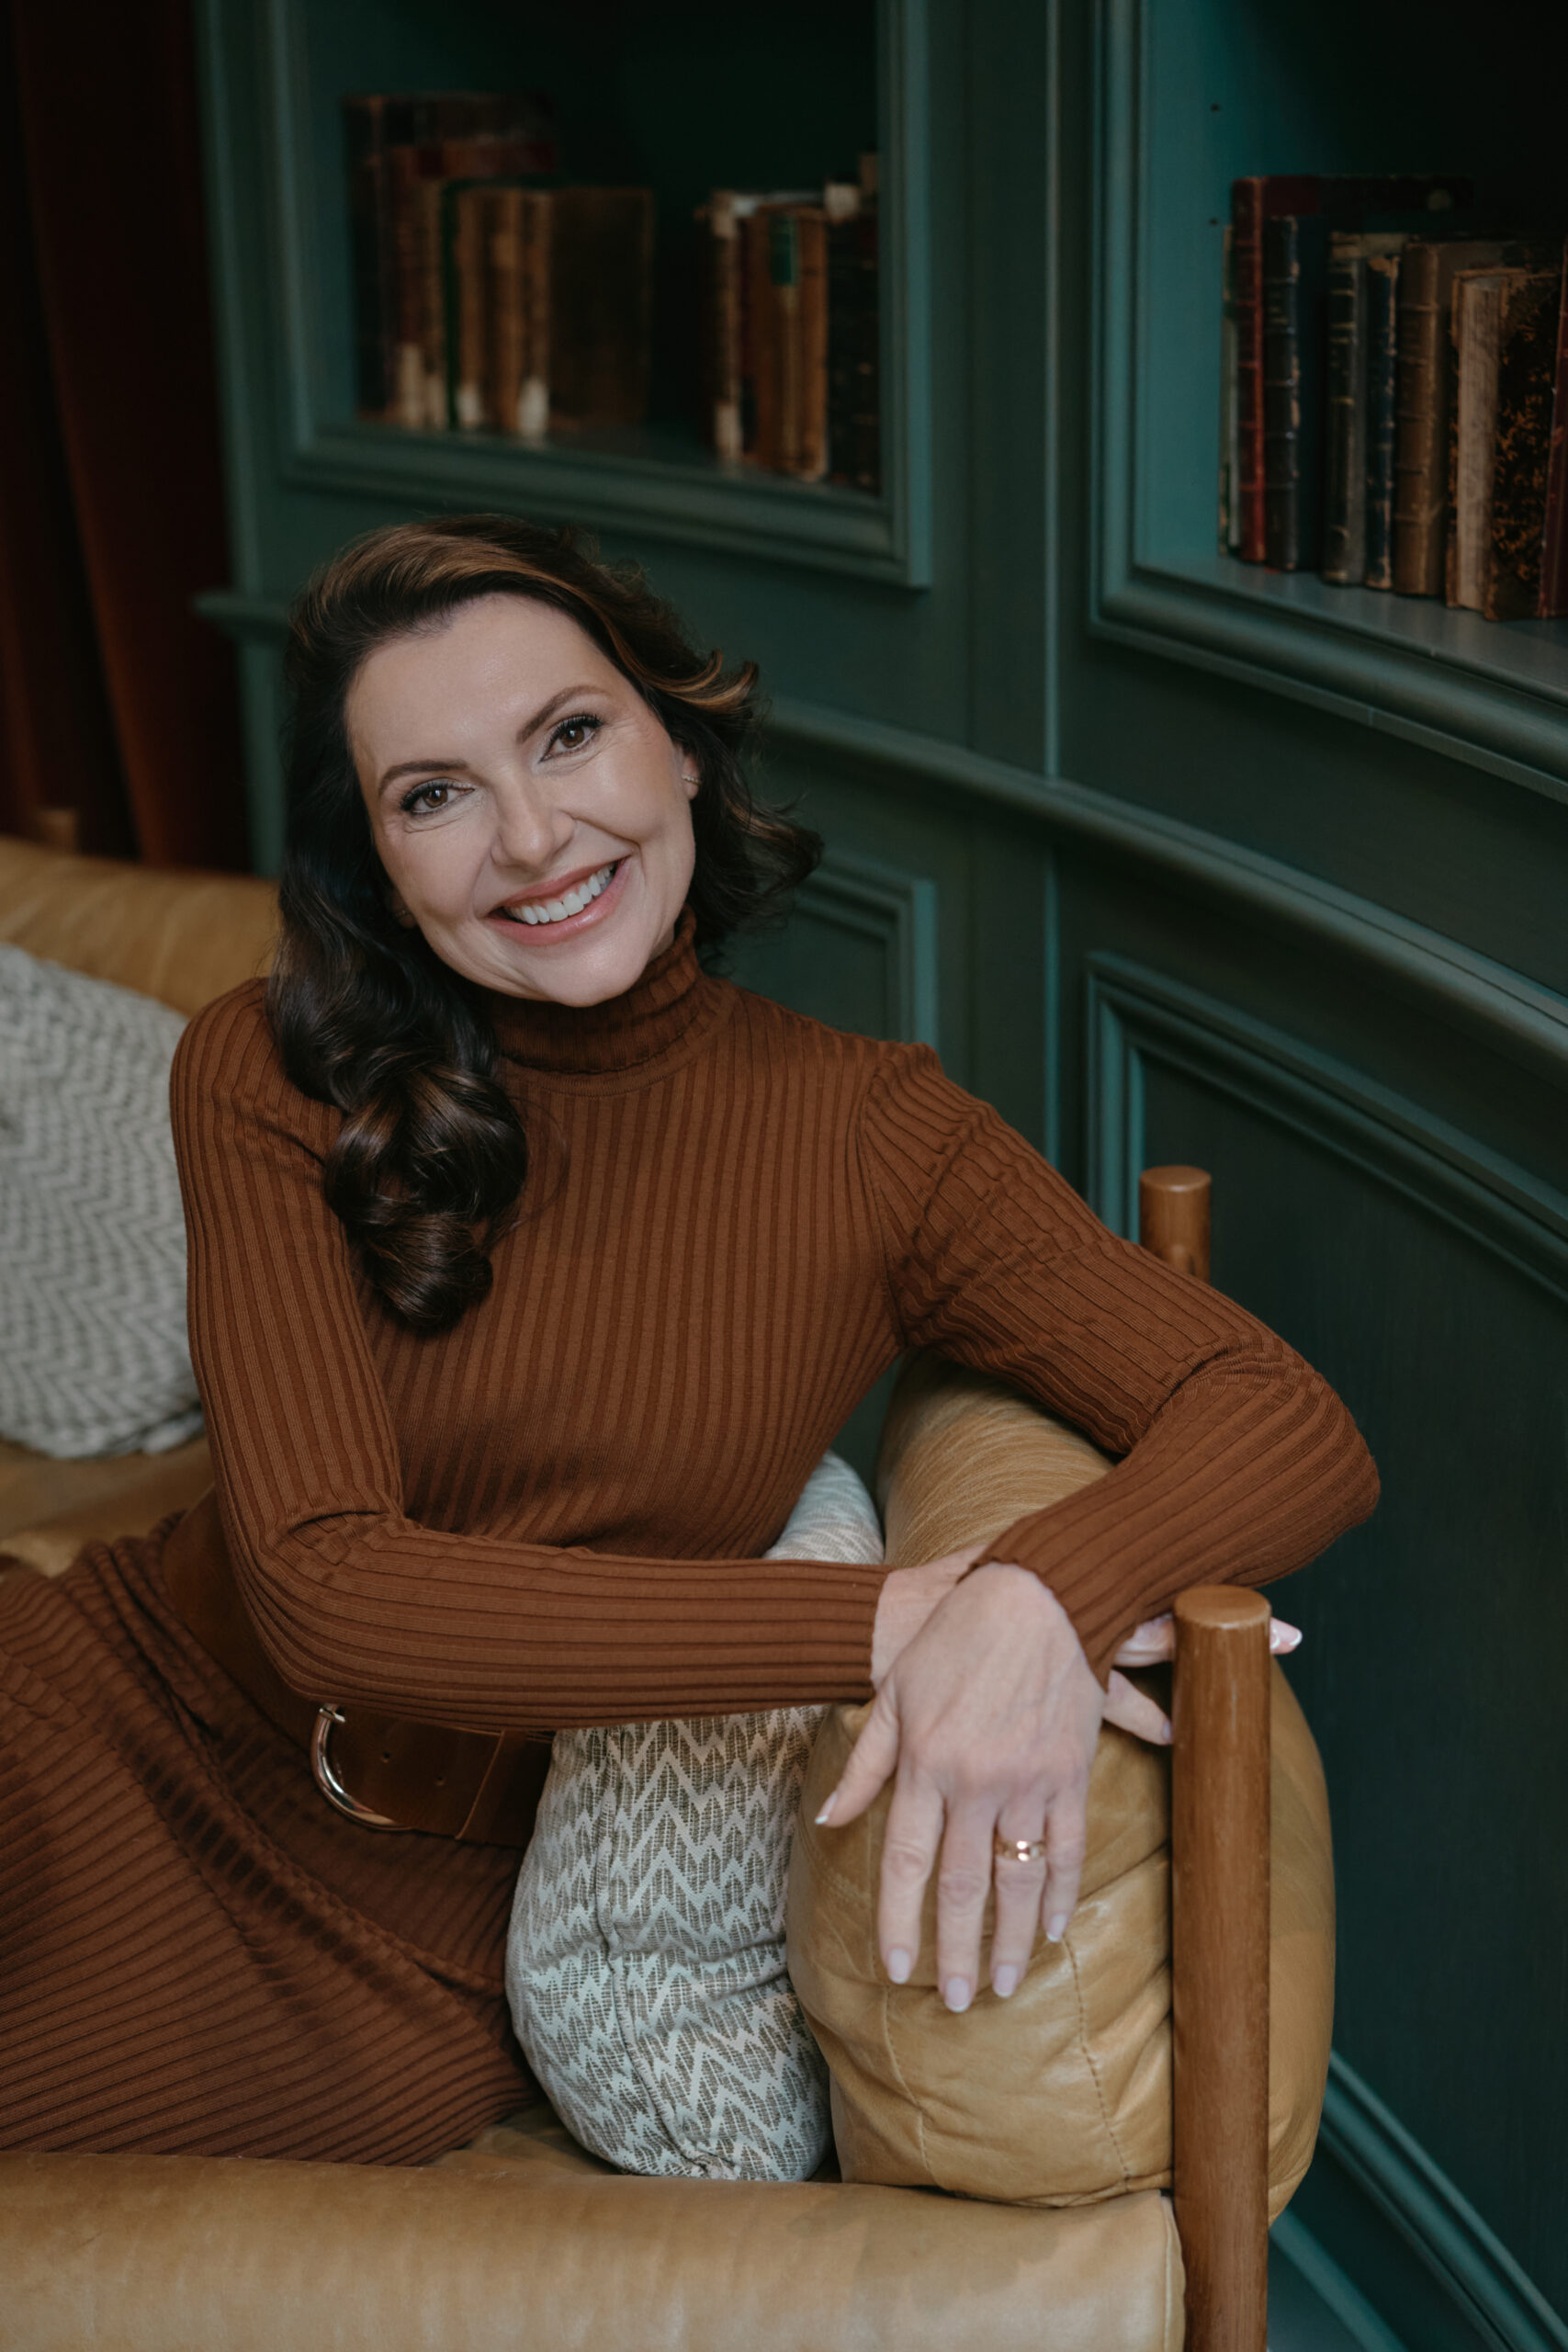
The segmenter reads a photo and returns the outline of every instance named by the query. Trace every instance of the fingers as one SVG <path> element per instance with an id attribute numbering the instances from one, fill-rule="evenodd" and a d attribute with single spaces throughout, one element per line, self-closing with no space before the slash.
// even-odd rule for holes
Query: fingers
<path id="1" fill-rule="evenodd" d="M 1115 1651 L 1112 1663 L 1119 1668 L 1139 1668 L 1167 1661 L 1175 1656 L 1174 1618 L 1168 1612 L 1139 1623 Z M 1303 1638 L 1301 1629 L 1276 1618 L 1270 1618 L 1270 1652 L 1276 1655 L 1289 1654 L 1299 1646 Z"/>
<path id="2" fill-rule="evenodd" d="M 990 1953 L 990 1982 L 992 1990 L 1002 1999 L 1010 1996 L 1027 1969 L 1039 1926 L 1047 1873 L 1043 1851 L 1036 1860 L 997 1857 L 994 1867 L 995 1911 Z M 998 1834 L 1005 1842 L 1026 1838 L 1036 1845 L 1042 1844 L 1043 1825 L 1038 1813 L 1027 1832 L 1013 1827 L 1020 1815 L 1010 1815 L 1007 1826 L 998 1823 Z"/>
<path id="3" fill-rule="evenodd" d="M 947 2008 L 957 2013 L 968 2007 L 978 1986 L 981 1935 L 986 1903 L 991 1891 L 996 1807 L 994 1798 L 950 1813 L 942 1843 L 938 1884 L 937 1983 Z M 1025 1962 L 1032 1938 L 1032 1928 L 1022 1949 Z"/>
<path id="4" fill-rule="evenodd" d="M 940 1793 L 931 1785 L 901 1779 L 895 1787 L 884 1838 L 878 1903 L 878 1942 L 884 1964 L 893 1983 L 905 1984 L 911 1975 L 919 1949 L 925 1891 L 942 1843 L 943 1806 Z M 939 1930 L 939 1982 L 942 1951 Z M 982 1883 L 980 1904 L 983 1908 L 985 1889 Z"/>
<path id="5" fill-rule="evenodd" d="M 1068 1782 L 1052 1806 L 1046 1824 L 1047 1873 L 1042 1909 L 1048 1940 L 1061 1942 L 1077 1905 L 1085 1857 L 1088 1775 Z"/>
<path id="6" fill-rule="evenodd" d="M 1113 1664 L 1119 1667 L 1138 1667 L 1167 1661 L 1174 1656 L 1174 1619 L 1168 1612 L 1138 1624 L 1114 1653 Z"/>
<path id="7" fill-rule="evenodd" d="M 867 1809 L 892 1773 L 897 1759 L 899 1735 L 897 1709 L 890 1686 L 885 1686 L 874 1701 L 871 1713 L 856 1741 L 837 1787 L 831 1792 L 815 1818 L 818 1826 L 845 1826 Z"/>
<path id="8" fill-rule="evenodd" d="M 1126 1679 L 1120 1672 L 1112 1670 L 1109 1679 L 1103 1721 L 1113 1724 L 1153 1745 L 1169 1745 L 1171 1738 L 1170 1722 L 1156 1702 Z"/>

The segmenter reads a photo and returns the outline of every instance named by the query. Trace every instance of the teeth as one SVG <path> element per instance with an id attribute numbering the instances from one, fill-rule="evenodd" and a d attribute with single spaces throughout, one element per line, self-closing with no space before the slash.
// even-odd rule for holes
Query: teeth
<path id="1" fill-rule="evenodd" d="M 615 872 L 616 862 L 613 860 L 560 898 L 545 901 L 534 901 L 502 910 L 509 919 L 534 926 L 565 920 L 581 911 L 603 891 Z"/>

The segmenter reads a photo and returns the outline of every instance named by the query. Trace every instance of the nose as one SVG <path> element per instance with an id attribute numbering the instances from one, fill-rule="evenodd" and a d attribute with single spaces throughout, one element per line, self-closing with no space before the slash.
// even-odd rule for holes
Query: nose
<path id="1" fill-rule="evenodd" d="M 508 779 L 495 794 L 496 822 L 491 858 L 497 866 L 525 879 L 547 873 L 571 840 L 575 822 L 567 811 L 556 806 L 542 780 L 532 777 Z"/>

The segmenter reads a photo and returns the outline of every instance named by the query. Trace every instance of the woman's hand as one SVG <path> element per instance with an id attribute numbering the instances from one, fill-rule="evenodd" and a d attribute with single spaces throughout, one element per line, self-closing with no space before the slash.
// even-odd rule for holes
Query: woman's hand
<path id="1" fill-rule="evenodd" d="M 1083 1859 L 1088 1778 L 1106 1700 L 1065 1611 L 1037 1577 L 1018 1566 L 991 1564 L 955 1582 L 885 1667 L 871 1715 L 819 1820 L 845 1825 L 866 1809 L 891 1773 L 897 1777 L 885 1838 L 878 1917 L 879 1946 L 892 1981 L 907 1982 L 919 1951 L 924 1892 L 939 1855 L 937 1969 L 944 2000 L 952 2010 L 967 2008 L 979 1980 L 980 1932 L 993 1875 L 993 1837 L 1043 1845 L 1040 1861 L 1006 1861 L 998 1869 L 990 1965 L 992 1989 L 1006 1996 L 1024 1973 L 1043 1913 L 1048 1936 L 1059 1941 L 1076 1905 Z M 950 1563 L 899 1573 L 917 1578 Z"/>
<path id="2" fill-rule="evenodd" d="M 997 1902 L 989 1965 L 992 1989 L 1005 1998 L 1024 1973 L 1043 1915 L 1050 1939 L 1059 1940 L 1076 1905 L 1084 1852 L 1088 1779 L 1101 1720 L 1156 1744 L 1169 1743 L 1170 1723 L 1157 1704 L 1114 1669 L 1101 1693 L 1066 1612 L 1035 1577 L 1019 1567 L 994 1563 L 966 1577 L 982 1544 L 887 1577 L 874 1630 L 872 1671 L 878 1697 L 839 1783 L 818 1817 L 822 1825 L 845 1825 L 866 1809 L 892 1773 L 897 1778 L 885 1839 L 878 1921 L 883 1961 L 895 1983 L 907 1981 L 918 1954 L 925 1889 L 940 1851 L 937 1975 L 949 2008 L 965 2009 L 979 1980 L 979 1939 L 985 1904 L 994 1874 Z M 1116 1667 L 1143 1668 L 1174 1656 L 1174 1623 L 1168 1613 L 1138 1625 L 1116 1652 Z M 992 1838 L 1043 1845 L 1043 1860 L 994 1860 Z M 1279 1654 L 1300 1645 L 1300 1630 L 1272 1620 L 1269 1647 Z"/>

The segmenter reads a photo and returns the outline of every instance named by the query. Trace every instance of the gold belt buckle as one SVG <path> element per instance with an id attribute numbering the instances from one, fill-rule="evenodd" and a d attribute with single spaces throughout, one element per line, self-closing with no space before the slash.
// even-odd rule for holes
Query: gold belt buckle
<path id="1" fill-rule="evenodd" d="M 345 1724 L 346 1718 L 337 1704 L 329 1702 L 320 1705 L 310 1738 L 310 1765 L 317 1787 L 334 1809 L 361 1827 L 393 1833 L 406 1831 L 407 1826 L 375 1812 L 356 1799 L 340 1781 L 331 1759 L 330 1741 L 333 1726 Z"/>

